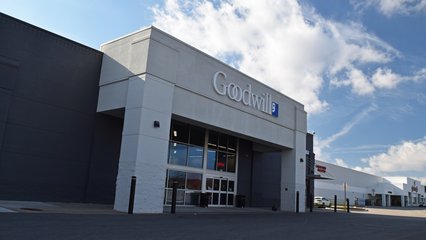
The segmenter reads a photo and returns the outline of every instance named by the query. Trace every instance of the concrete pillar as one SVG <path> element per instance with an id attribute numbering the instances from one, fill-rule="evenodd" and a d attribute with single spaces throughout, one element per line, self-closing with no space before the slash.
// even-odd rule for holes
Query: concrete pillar
<path id="1" fill-rule="evenodd" d="M 130 182 L 131 176 L 137 176 L 134 209 L 134 213 L 163 213 L 163 207 L 164 191 L 166 172 L 168 147 L 174 85 L 150 75 L 144 75 L 140 77 L 133 77 L 128 80 L 128 88 L 121 148 L 118 173 L 116 185 L 116 191 L 114 209 L 123 212 L 127 211 L 129 202 Z M 158 121 L 161 127 L 154 127 L 154 121 Z"/>
<path id="2" fill-rule="evenodd" d="M 296 212 L 296 192 L 299 191 L 299 212 L 305 212 L 305 199 L 306 180 L 305 182 L 306 171 L 305 167 L 306 161 L 305 156 L 306 150 L 306 133 L 295 131 L 295 149 L 282 150 L 281 161 L 281 210 L 284 211 Z"/>
<path id="3" fill-rule="evenodd" d="M 387 195 L 385 194 L 381 194 L 382 207 L 386 207 L 386 203 Z"/>
<path id="4" fill-rule="evenodd" d="M 401 195 L 400 197 L 401 199 L 401 207 L 405 207 L 405 203 L 404 196 Z"/>

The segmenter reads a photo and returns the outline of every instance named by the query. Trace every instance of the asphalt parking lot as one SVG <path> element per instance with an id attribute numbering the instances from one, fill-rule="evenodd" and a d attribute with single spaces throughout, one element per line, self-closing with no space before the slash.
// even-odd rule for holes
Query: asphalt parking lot
<path id="1" fill-rule="evenodd" d="M 350 213 L 319 210 L 312 213 L 257 212 L 201 213 L 155 214 L 132 215 L 120 214 L 100 214 L 28 213 L 0 213 L 0 240 L 13 239 L 207 239 L 316 239 L 373 239 L 423 239 L 426 235 L 426 217 L 391 216 L 382 214 Z M 418 211 L 426 213 L 426 208 Z"/>

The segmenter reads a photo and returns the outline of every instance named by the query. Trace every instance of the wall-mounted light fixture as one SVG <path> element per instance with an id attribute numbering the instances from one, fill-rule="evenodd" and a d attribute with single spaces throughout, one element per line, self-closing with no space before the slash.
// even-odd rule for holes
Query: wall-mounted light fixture
<path id="1" fill-rule="evenodd" d="M 153 126 L 154 124 L 154 128 L 159 128 L 160 126 L 160 122 L 156 120 L 155 122 L 154 120 Z"/>
<path id="2" fill-rule="evenodd" d="M 303 163 L 304 161 L 304 159 L 302 158 L 300 158 L 300 162 Z"/>

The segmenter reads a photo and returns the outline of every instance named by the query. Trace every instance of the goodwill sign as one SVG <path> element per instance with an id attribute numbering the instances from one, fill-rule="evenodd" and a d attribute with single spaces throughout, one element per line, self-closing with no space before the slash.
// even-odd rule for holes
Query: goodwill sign
<path id="1" fill-rule="evenodd" d="M 277 103 L 272 101 L 271 95 L 267 93 L 257 94 L 253 93 L 251 84 L 247 84 L 244 89 L 237 84 L 232 82 L 227 82 L 227 76 L 223 71 L 219 71 L 214 74 L 212 81 L 215 92 L 220 95 L 225 96 L 234 101 L 239 102 L 245 105 L 273 116 L 278 118 L 279 106 Z"/>

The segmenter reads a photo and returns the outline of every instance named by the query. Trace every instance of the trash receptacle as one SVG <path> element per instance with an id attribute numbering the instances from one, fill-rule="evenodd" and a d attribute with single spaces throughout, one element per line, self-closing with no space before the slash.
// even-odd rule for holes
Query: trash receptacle
<path id="1" fill-rule="evenodd" d="M 201 193 L 200 196 L 200 207 L 208 207 L 208 202 L 209 198 L 208 197 L 208 193 Z"/>
<path id="2" fill-rule="evenodd" d="M 244 208 L 245 206 L 245 196 L 243 195 L 236 195 L 236 204 L 235 206 L 240 208 Z"/>

